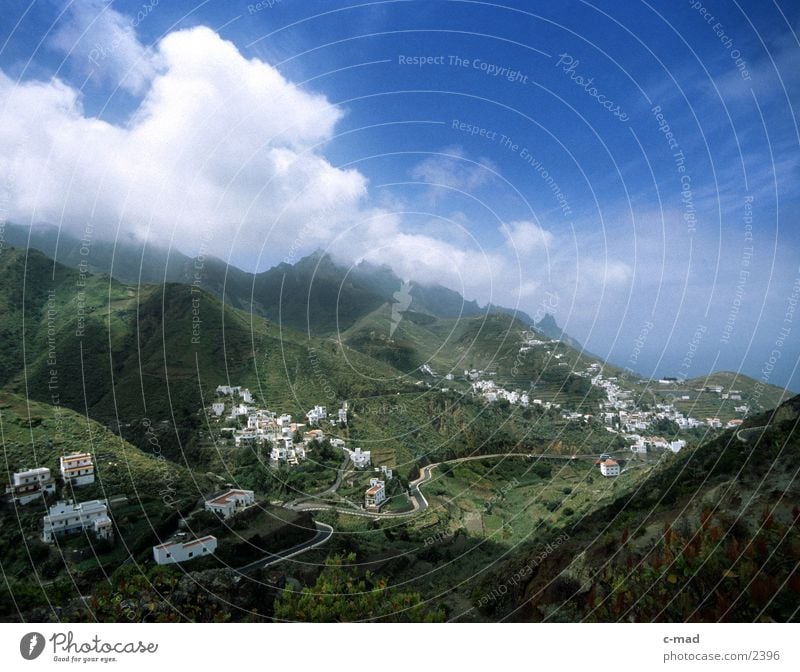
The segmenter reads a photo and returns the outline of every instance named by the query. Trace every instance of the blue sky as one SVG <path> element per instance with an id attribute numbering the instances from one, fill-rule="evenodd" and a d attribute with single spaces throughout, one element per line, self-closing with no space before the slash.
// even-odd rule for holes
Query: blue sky
<path id="1" fill-rule="evenodd" d="M 446 284 L 472 298 L 517 306 L 534 315 L 547 305 L 567 331 L 597 354 L 647 375 L 695 376 L 724 368 L 799 390 L 800 323 L 793 310 L 799 293 L 798 196 L 800 53 L 797 3 L 737 2 L 352 2 L 112 2 L 7 2 L 0 50 L 0 175 L 5 217 L 24 223 L 50 222 L 81 233 L 90 221 L 94 237 L 144 237 L 196 255 L 200 245 L 241 267 L 262 269 L 322 247 L 343 260 L 389 263 L 403 277 Z"/>

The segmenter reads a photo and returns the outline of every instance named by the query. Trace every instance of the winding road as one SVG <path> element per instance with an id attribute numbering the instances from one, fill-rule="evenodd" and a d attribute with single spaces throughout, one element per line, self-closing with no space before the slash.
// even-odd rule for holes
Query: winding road
<path id="1" fill-rule="evenodd" d="M 332 535 L 334 530 L 330 525 L 315 521 L 317 532 L 313 538 L 277 553 L 272 554 L 235 570 L 240 574 L 248 574 L 268 567 L 322 545 L 328 542 Z"/>
<path id="2" fill-rule="evenodd" d="M 433 470 L 442 465 L 456 464 L 470 461 L 505 458 L 522 458 L 563 463 L 573 463 L 578 460 L 597 459 L 596 455 L 582 455 L 566 456 L 519 453 L 502 453 L 498 454 L 475 455 L 447 460 L 422 467 L 420 477 L 409 483 L 409 494 L 413 507 L 410 511 L 398 512 L 369 512 L 359 508 L 343 508 L 320 501 L 319 495 L 305 497 L 286 503 L 283 507 L 298 511 L 333 511 L 341 514 L 352 515 L 376 519 L 402 518 L 414 515 L 429 508 L 428 502 L 420 490 L 421 486 L 431 480 Z M 322 494 L 332 494 L 333 490 L 329 489 Z"/>

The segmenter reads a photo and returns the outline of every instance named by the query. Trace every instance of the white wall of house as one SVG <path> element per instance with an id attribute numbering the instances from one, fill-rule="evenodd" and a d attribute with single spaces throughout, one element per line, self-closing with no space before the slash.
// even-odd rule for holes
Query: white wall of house
<path id="1" fill-rule="evenodd" d="M 42 539 L 47 543 L 52 543 L 57 536 L 78 532 L 82 530 L 90 529 L 100 536 L 104 536 L 110 533 L 111 529 L 106 500 L 92 500 L 78 504 L 61 501 L 50 507 L 49 514 L 43 517 L 43 532 Z"/>
<path id="2" fill-rule="evenodd" d="M 153 547 L 153 556 L 156 563 L 160 565 L 183 562 L 210 555 L 214 553 L 217 547 L 217 541 L 216 537 L 210 535 L 202 538 L 186 542 L 170 542 Z"/>
<path id="3" fill-rule="evenodd" d="M 224 518 L 228 518 L 232 516 L 239 510 L 254 503 L 255 499 L 254 492 L 249 490 L 230 490 L 215 498 L 205 502 L 205 510 L 219 514 Z"/>

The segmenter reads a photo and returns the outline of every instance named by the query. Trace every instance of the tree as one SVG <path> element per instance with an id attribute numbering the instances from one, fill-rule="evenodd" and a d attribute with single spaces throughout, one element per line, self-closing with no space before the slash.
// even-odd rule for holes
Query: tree
<path id="1" fill-rule="evenodd" d="M 355 561 L 355 554 L 351 553 L 346 556 L 335 555 L 326 561 L 326 565 L 313 586 L 307 586 L 299 592 L 286 591 L 275 604 L 274 615 L 276 619 L 309 622 L 344 622 L 374 620 L 401 622 L 439 622 L 444 620 L 443 610 L 427 608 L 419 593 L 405 592 L 389 587 L 385 579 L 375 577 L 368 571 L 362 576 L 351 566 Z"/>

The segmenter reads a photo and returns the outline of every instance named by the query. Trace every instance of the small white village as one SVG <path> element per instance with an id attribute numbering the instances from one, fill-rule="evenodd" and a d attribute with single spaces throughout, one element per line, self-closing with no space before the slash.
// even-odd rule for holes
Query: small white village
<path id="1" fill-rule="evenodd" d="M 348 425 L 348 405 L 346 401 L 331 415 L 326 406 L 315 405 L 305 413 L 305 422 L 298 422 L 289 414 L 258 407 L 250 390 L 242 386 L 219 385 L 207 415 L 219 424 L 220 437 L 228 436 L 237 448 L 250 447 L 257 449 L 271 469 L 298 467 L 327 439 L 332 447 L 341 450 L 354 470 L 365 472 L 372 466 L 371 453 L 358 447 L 351 448 L 336 434 Z M 506 389 L 494 381 L 497 372 L 472 369 L 463 371 L 463 380 L 469 382 L 472 394 L 490 404 L 504 399 L 511 404 L 559 411 L 562 418 L 571 421 L 601 421 L 608 432 L 621 435 L 635 455 L 668 450 L 676 453 L 687 445 L 684 439 L 668 440 L 649 431 L 659 421 L 668 420 L 682 430 L 706 426 L 715 429 L 734 428 L 742 423 L 742 419 L 733 419 L 724 424 L 717 418 L 699 419 L 687 416 L 670 403 L 657 403 L 653 409 L 639 409 L 631 391 L 622 388 L 617 377 L 606 377 L 598 363 L 591 363 L 585 369 L 570 371 L 574 375 L 585 378 L 604 393 L 598 416 L 570 411 L 560 404 L 531 396 L 531 391 Z M 82 532 L 92 534 L 98 539 L 114 542 L 114 528 L 107 500 L 78 501 L 67 498 L 57 500 L 42 518 L 42 541 L 52 545 L 61 537 Z M 37 467 L 14 473 L 6 491 L 7 500 L 22 506 L 57 494 L 57 484 L 48 467 Z M 194 540 L 178 530 L 171 538 L 153 547 L 153 559 L 158 564 L 171 564 L 189 561 L 216 552 L 218 541 L 212 534 Z M 76 453 L 60 456 L 60 471 L 64 492 L 72 494 L 77 489 L 95 482 L 95 467 L 91 453 Z M 229 489 L 212 495 L 204 501 L 203 509 L 225 521 L 257 503 L 252 490 Z M 392 469 L 383 465 L 375 468 L 364 491 L 363 511 L 379 513 L 387 500 L 387 482 L 393 478 Z M 551 352 L 560 341 L 543 339 L 533 332 L 522 332 L 520 356 L 537 347 Z M 604 453 L 595 463 L 604 477 L 616 477 L 622 473 L 619 462 Z M 741 401 L 741 392 L 711 385 L 696 391 L 717 394 L 721 400 Z M 452 372 L 440 377 L 427 363 L 418 368 L 423 375 L 448 381 L 456 379 Z M 665 378 L 656 382 L 660 386 L 674 386 L 677 380 Z M 746 416 L 750 409 L 745 403 L 735 407 L 737 413 Z M 563 360 L 563 353 L 552 353 L 554 359 Z M 680 396 L 683 401 L 690 400 L 689 394 Z"/>
<path id="2" fill-rule="evenodd" d="M 270 447 L 269 464 L 274 467 L 284 464 L 295 467 L 327 437 L 332 447 L 340 449 L 349 456 L 349 460 L 355 469 L 364 470 L 371 466 L 371 453 L 358 447 L 354 449 L 348 448 L 345 441 L 338 437 L 326 435 L 322 427 L 343 428 L 348 425 L 348 406 L 346 400 L 330 418 L 326 406 L 316 405 L 305 414 L 306 423 L 298 423 L 288 414 L 281 414 L 266 408 L 257 408 L 253 405 L 253 396 L 249 389 L 237 386 L 219 385 L 215 391 L 221 400 L 212 404 L 212 415 L 219 420 L 226 419 L 234 422 L 246 417 L 245 428 L 223 427 L 219 430 L 231 435 L 237 447 L 248 445 L 257 448 Z M 390 480 L 393 472 L 385 466 L 375 468 Z M 368 506 L 372 508 L 379 507 L 383 499 L 377 504 L 373 497 Z M 224 398 L 230 398 L 230 410 L 226 416 L 227 404 Z M 376 487 L 371 483 L 370 488 Z"/>
<path id="3" fill-rule="evenodd" d="M 562 404 L 535 397 L 531 390 L 508 389 L 495 382 L 496 372 L 473 369 L 463 371 L 463 379 L 471 383 L 472 393 L 489 404 L 503 400 L 523 408 L 539 407 L 545 410 L 558 409 L 562 418 L 569 421 L 588 422 L 596 419 L 602 422 L 608 432 L 619 435 L 629 444 L 631 453 L 638 454 L 666 450 L 676 453 L 687 445 L 684 439 L 667 439 L 652 432 L 655 425 L 663 420 L 671 421 L 681 430 L 705 427 L 713 429 L 729 429 L 738 427 L 751 410 L 745 402 L 734 408 L 739 417 L 724 423 L 717 416 L 700 419 L 688 416 L 677 409 L 673 402 L 657 403 L 653 409 L 646 410 L 639 408 L 632 392 L 621 387 L 617 376 L 604 376 L 600 363 L 591 363 L 583 369 L 570 371 L 573 375 L 588 379 L 593 386 L 603 391 L 605 398 L 602 402 L 599 416 L 562 408 Z M 534 331 L 523 331 L 518 352 L 521 357 L 535 348 L 540 348 L 549 353 L 558 366 L 569 366 L 562 353 L 554 351 L 560 340 L 544 338 Z M 716 394 L 720 400 L 741 401 L 741 391 L 733 389 L 727 391 L 720 385 L 708 385 L 692 391 Z M 673 378 L 664 378 L 657 381 L 659 387 L 676 386 L 679 381 Z M 425 375 L 436 377 L 436 372 L 426 363 L 418 368 Z M 691 398 L 690 394 L 682 393 L 678 399 L 688 402 Z M 453 374 L 446 374 L 444 380 L 454 380 Z"/>

